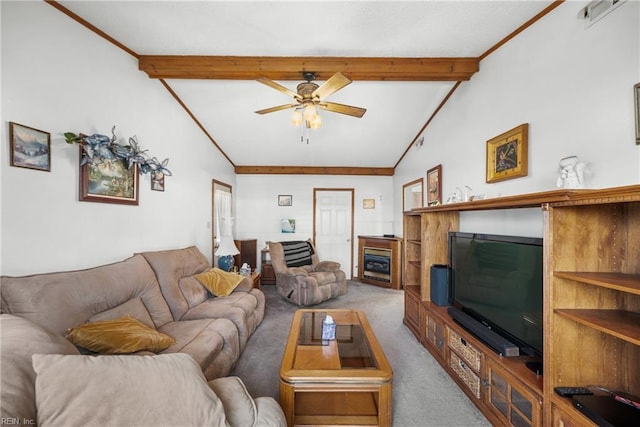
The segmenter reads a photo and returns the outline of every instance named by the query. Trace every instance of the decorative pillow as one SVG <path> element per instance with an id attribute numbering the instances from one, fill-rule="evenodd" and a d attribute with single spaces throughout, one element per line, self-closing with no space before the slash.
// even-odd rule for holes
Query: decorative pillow
<path id="1" fill-rule="evenodd" d="M 73 356 L 37 354 L 33 356 L 33 368 L 37 375 L 35 385 L 36 392 L 37 422 L 40 427 L 55 426 L 213 426 L 227 427 L 223 404 L 208 385 L 199 366 L 192 357 L 184 353 L 144 356 Z"/>
<path id="2" fill-rule="evenodd" d="M 314 252 L 313 248 L 310 242 L 306 241 L 283 241 L 285 242 L 280 242 L 283 248 L 284 256 L 287 267 L 298 267 L 312 264 L 312 256 Z"/>
<path id="3" fill-rule="evenodd" d="M 83 324 L 83 325 L 67 330 L 66 338 L 75 345 L 97 353 L 106 354 L 112 354 L 131 353 L 144 350 L 155 352 L 160 352 L 175 343 L 175 339 L 170 336 L 153 329 L 129 315 L 115 319 Z"/>
<path id="4" fill-rule="evenodd" d="M 195 276 L 198 281 L 214 295 L 218 297 L 222 297 L 230 295 L 233 291 L 244 278 L 245 277 L 235 273 L 226 272 L 217 268 L 213 268 L 208 271 L 199 274 Z"/>

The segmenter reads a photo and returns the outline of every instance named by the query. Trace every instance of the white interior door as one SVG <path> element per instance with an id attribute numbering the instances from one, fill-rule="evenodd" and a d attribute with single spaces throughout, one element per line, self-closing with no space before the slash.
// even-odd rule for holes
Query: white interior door
<path id="1" fill-rule="evenodd" d="M 314 189 L 315 218 L 314 229 L 314 242 L 321 260 L 329 260 L 339 262 L 348 279 L 352 279 L 353 269 L 353 207 L 354 189 Z"/>

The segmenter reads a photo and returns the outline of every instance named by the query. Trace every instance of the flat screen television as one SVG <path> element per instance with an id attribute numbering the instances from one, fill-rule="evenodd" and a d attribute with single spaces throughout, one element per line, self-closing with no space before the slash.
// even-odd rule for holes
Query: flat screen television
<path id="1" fill-rule="evenodd" d="M 459 232 L 449 232 L 449 258 L 454 304 L 487 327 L 518 346 L 521 354 L 542 357 L 543 345 L 542 314 L 543 310 L 543 242 L 540 238 L 494 235 Z"/>

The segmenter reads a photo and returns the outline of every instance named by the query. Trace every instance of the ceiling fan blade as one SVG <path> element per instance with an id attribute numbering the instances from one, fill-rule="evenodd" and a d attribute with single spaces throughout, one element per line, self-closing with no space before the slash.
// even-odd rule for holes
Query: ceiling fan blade
<path id="1" fill-rule="evenodd" d="M 296 99 L 301 99 L 300 95 L 281 85 L 269 79 L 262 77 L 258 79 L 257 80 L 257 81 L 275 89 L 283 93 Z"/>
<path id="2" fill-rule="evenodd" d="M 319 103 L 318 106 L 323 109 L 328 111 L 337 113 L 344 114 L 360 118 L 363 116 L 367 109 L 358 107 L 341 104 L 329 102 L 325 102 L 323 103 Z"/>
<path id="3" fill-rule="evenodd" d="M 332 76 L 323 84 L 319 87 L 312 93 L 312 97 L 316 97 L 321 100 L 327 97 L 332 94 L 351 83 L 351 80 L 349 79 L 341 73 L 337 72 Z"/>
<path id="4" fill-rule="evenodd" d="M 255 112 L 255 113 L 260 114 L 265 114 L 274 112 L 291 108 L 297 107 L 300 105 L 298 104 L 285 104 L 287 105 L 282 105 L 268 108 L 256 111 Z"/>

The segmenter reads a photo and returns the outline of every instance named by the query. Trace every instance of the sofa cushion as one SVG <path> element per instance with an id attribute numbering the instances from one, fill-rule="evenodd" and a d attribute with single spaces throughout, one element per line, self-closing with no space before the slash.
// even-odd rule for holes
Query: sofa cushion
<path id="1" fill-rule="evenodd" d="M 33 367 L 37 375 L 35 384 L 37 413 L 39 426 L 86 426 L 93 425 L 134 426 L 173 426 L 178 425 L 227 427 L 222 403 L 208 385 L 198 365 L 190 356 L 183 354 L 144 356 L 117 356 L 49 355 L 35 354 L 33 358 Z M 64 377 L 64 386 L 60 385 Z"/>
<path id="2" fill-rule="evenodd" d="M 180 319 L 188 309 L 189 305 L 179 286 L 179 282 L 181 278 L 195 275 L 207 270 L 211 267 L 207 259 L 201 251 L 195 246 L 185 248 L 160 251 L 144 252 L 141 254 L 147 261 L 155 273 L 163 295 L 173 315 L 174 319 Z"/>
<path id="3" fill-rule="evenodd" d="M 195 276 L 188 276 L 180 279 L 178 283 L 179 289 L 186 301 L 188 306 L 187 310 L 200 304 L 210 298 L 210 295 L 207 289 L 196 279 Z"/>
<path id="4" fill-rule="evenodd" d="M 34 353 L 55 353 L 69 355 L 78 354 L 78 350 L 62 336 L 54 333 L 26 319 L 8 314 L 1 314 L 0 319 L 0 364 L 1 368 L 0 403 L 0 419 L 5 420 L 13 419 L 24 420 L 25 424 L 29 423 L 34 424 L 36 419 L 35 390 L 35 384 L 36 374 L 33 369 L 31 360 Z"/>
<path id="5" fill-rule="evenodd" d="M 140 321 L 150 327 L 154 328 L 154 323 L 149 312 L 146 308 L 140 297 L 135 297 L 115 307 L 92 316 L 86 321 L 89 323 L 116 319 L 126 315 L 129 315 Z"/>
<path id="6" fill-rule="evenodd" d="M 231 294 L 236 287 L 243 281 L 244 277 L 238 274 L 224 271 L 218 268 L 213 268 L 209 270 L 198 274 L 194 277 L 214 296 L 219 297 L 225 297 Z"/>
<path id="7" fill-rule="evenodd" d="M 28 319 L 49 329 L 62 336 L 69 329 L 85 322 L 98 314 L 122 305 L 134 298 L 139 298 L 153 321 L 153 326 L 157 328 L 173 320 L 169 307 L 164 299 L 153 271 L 143 256 L 137 255 L 123 261 L 90 269 L 67 272 L 59 272 L 20 277 L 2 276 L 2 312 L 14 314 Z"/>
<path id="8" fill-rule="evenodd" d="M 208 380 L 227 375 L 235 364 L 240 353 L 238 333 L 234 324 L 229 319 L 203 319 L 199 320 L 183 320 L 169 323 L 161 327 L 159 331 L 171 336 L 176 340 L 175 344 L 164 350 L 162 354 L 181 352 L 190 355 L 200 366 Z"/>
<path id="9" fill-rule="evenodd" d="M 65 337 L 75 345 L 100 354 L 113 354 L 132 353 L 145 350 L 155 352 L 164 350 L 176 342 L 174 338 L 153 329 L 131 316 L 127 315 L 116 319 L 100 321 L 84 324 L 70 329 Z"/>
<path id="10" fill-rule="evenodd" d="M 235 324 L 239 338 L 240 349 L 243 350 L 249 338 L 264 318 L 265 302 L 264 294 L 259 289 L 253 289 L 249 292 L 234 292 L 229 296 L 222 298 L 210 298 L 187 311 L 180 320 L 215 318 L 225 318 L 230 320 Z"/>

